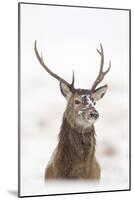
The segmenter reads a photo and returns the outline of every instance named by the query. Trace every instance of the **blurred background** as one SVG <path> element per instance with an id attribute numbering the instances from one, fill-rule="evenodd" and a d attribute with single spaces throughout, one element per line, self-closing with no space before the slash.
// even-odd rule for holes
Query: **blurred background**
<path id="1" fill-rule="evenodd" d="M 20 40 L 21 44 L 21 56 L 20 60 L 21 66 L 21 131 L 20 135 L 21 141 L 21 195 L 33 195 L 57 193 L 98 191 L 128 189 L 129 177 L 129 15 L 128 11 L 118 10 L 67 7 L 35 5 L 31 5 L 21 4 L 21 36 Z M 103 99 L 99 101 L 96 107 L 100 114 L 99 120 L 95 123 L 97 144 L 96 151 L 97 158 L 102 168 L 102 177 L 99 185 L 85 181 L 69 182 L 53 182 L 48 184 L 44 183 L 44 176 L 45 168 L 58 142 L 58 136 L 64 110 L 66 106 L 66 102 L 60 91 L 58 82 L 53 78 L 42 68 L 37 59 L 34 52 L 34 41 L 37 40 L 38 50 L 42 52 L 45 62 L 50 69 L 71 83 L 72 71 L 74 68 L 75 74 L 75 88 L 90 88 L 98 73 L 100 62 L 100 57 L 96 50 L 100 48 L 100 42 L 103 45 L 105 57 L 105 68 L 107 68 L 110 59 L 112 64 L 111 69 L 102 84 L 108 83 L 109 88 Z"/>

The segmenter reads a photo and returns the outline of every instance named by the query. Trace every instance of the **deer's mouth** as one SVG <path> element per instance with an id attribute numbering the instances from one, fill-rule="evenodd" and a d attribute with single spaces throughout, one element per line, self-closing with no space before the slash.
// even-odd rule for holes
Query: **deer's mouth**
<path id="1" fill-rule="evenodd" d="M 98 118 L 99 117 L 87 117 L 86 119 L 87 123 L 91 124 L 95 122 Z"/>

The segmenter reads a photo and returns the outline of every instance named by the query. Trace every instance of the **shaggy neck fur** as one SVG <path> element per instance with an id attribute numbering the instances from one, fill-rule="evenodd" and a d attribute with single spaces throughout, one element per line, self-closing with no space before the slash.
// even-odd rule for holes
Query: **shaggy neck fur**
<path id="1" fill-rule="evenodd" d="M 92 124 L 91 128 L 87 129 L 82 132 L 81 131 L 80 129 L 72 128 L 71 127 L 68 122 L 66 118 L 64 118 L 65 117 L 64 115 L 63 119 L 59 136 L 59 142 L 55 152 L 55 154 L 53 158 L 51 163 L 48 166 L 46 170 L 45 178 L 48 179 L 56 178 L 57 179 L 92 179 L 100 179 L 100 169 L 99 165 L 96 161 L 95 154 L 95 144 L 96 146 L 95 133 L 94 127 Z"/>
<path id="2" fill-rule="evenodd" d="M 60 132 L 59 137 L 59 144 L 63 151 L 62 151 L 64 156 L 66 157 L 68 153 L 71 159 L 72 156 L 74 161 L 76 160 L 74 159 L 81 160 L 85 160 L 89 158 L 90 157 L 94 157 L 96 141 L 95 136 L 95 132 L 93 124 L 91 127 L 84 130 L 76 128 L 71 128 L 66 119 L 67 118 L 63 118 L 63 122 L 62 123 Z M 64 151 L 66 151 L 66 155 L 65 153 Z"/>

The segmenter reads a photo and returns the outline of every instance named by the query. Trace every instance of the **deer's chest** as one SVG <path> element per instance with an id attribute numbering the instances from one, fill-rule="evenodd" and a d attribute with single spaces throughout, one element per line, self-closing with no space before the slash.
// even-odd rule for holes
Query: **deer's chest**
<path id="1" fill-rule="evenodd" d="M 94 148 L 95 144 L 94 138 L 89 135 L 88 133 L 84 134 L 79 133 L 77 134 L 70 134 L 69 137 L 72 148 L 74 148 L 75 151 L 74 152 L 82 159 L 80 160 L 85 160 L 92 152 Z M 81 167 L 82 166 L 78 167 L 81 168 Z"/>

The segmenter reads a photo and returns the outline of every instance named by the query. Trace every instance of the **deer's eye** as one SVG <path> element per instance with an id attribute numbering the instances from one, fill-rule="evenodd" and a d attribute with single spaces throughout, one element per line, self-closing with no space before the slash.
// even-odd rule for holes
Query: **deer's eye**
<path id="1" fill-rule="evenodd" d="M 81 102 L 79 100 L 75 100 L 75 104 L 80 104 Z"/>

